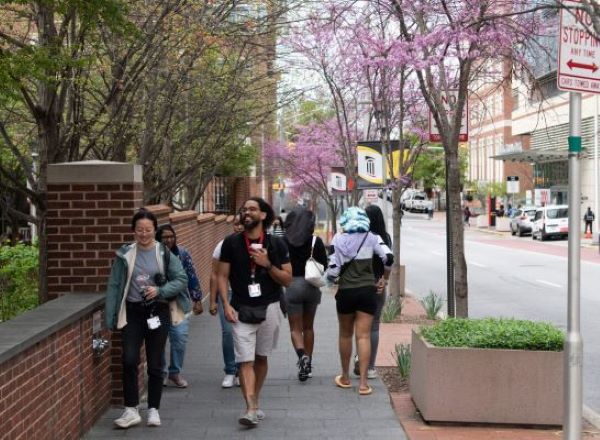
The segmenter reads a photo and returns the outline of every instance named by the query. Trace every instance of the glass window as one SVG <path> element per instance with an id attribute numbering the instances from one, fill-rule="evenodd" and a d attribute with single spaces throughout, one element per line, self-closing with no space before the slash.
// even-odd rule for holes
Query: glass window
<path id="1" fill-rule="evenodd" d="M 566 218 L 568 217 L 568 209 L 566 208 L 561 208 L 559 209 L 548 209 L 547 212 L 547 218 L 551 219 Z"/>
<path id="2" fill-rule="evenodd" d="M 524 213 L 530 218 L 533 218 L 535 216 L 536 212 L 535 210 L 529 210 Z"/>
<path id="3" fill-rule="evenodd" d="M 535 220 L 540 220 L 542 217 L 542 211 L 537 211 L 535 215 Z"/>

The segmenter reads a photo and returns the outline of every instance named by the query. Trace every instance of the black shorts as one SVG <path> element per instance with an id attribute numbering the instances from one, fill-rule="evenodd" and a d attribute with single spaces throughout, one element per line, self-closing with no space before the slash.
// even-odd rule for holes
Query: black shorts
<path id="1" fill-rule="evenodd" d="M 374 315 L 377 307 L 377 295 L 375 285 L 355 288 L 349 288 L 339 289 L 336 295 L 336 309 L 338 314 L 351 314 L 358 311 Z"/>

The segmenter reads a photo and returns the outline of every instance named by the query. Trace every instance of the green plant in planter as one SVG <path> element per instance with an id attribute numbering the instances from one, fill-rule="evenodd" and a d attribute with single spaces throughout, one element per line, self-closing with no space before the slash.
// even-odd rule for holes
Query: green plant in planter
<path id="1" fill-rule="evenodd" d="M 504 318 L 464 319 L 457 319 L 451 318 L 437 323 L 432 326 L 424 326 L 420 328 L 420 333 L 427 342 L 438 347 L 457 347 L 524 350 L 557 351 L 563 351 L 564 335 L 562 331 L 550 323 Z"/>
<path id="2" fill-rule="evenodd" d="M 389 295 L 386 300 L 382 310 L 381 317 L 381 322 L 386 323 L 390 323 L 394 321 L 397 316 L 402 312 L 403 301 L 400 297 L 396 296 Z"/>
<path id="3" fill-rule="evenodd" d="M 394 356 L 400 377 L 403 379 L 407 379 L 410 373 L 411 363 L 411 348 L 410 344 L 395 344 L 395 353 L 392 353 L 392 356 Z"/>
<path id="4" fill-rule="evenodd" d="M 443 300 L 441 296 L 430 290 L 430 293 L 425 297 L 419 300 L 424 308 L 426 313 L 427 319 L 433 320 L 437 319 L 437 314 L 441 309 L 443 304 Z"/>

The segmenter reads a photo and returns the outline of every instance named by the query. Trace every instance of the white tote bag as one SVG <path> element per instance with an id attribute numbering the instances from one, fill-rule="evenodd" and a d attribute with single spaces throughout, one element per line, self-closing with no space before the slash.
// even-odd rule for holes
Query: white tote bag
<path id="1" fill-rule="evenodd" d="M 305 265 L 305 278 L 307 282 L 316 287 L 321 287 L 326 284 L 324 279 L 325 269 L 323 265 L 316 261 L 313 257 L 313 253 L 314 247 L 316 240 L 316 236 L 313 236 L 311 248 L 311 254 Z"/>

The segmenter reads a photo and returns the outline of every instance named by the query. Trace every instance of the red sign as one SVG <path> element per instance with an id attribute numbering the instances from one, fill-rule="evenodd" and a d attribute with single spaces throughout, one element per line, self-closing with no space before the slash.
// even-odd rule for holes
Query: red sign
<path id="1" fill-rule="evenodd" d="M 458 90 L 450 90 L 447 94 L 442 91 L 442 100 L 444 104 L 444 109 L 449 121 L 453 121 L 454 117 L 456 105 L 458 98 Z M 459 142 L 464 142 L 468 141 L 468 102 L 465 103 L 461 120 L 461 126 L 459 136 Z M 441 135 L 430 110 L 429 117 L 429 142 L 441 142 Z"/>

